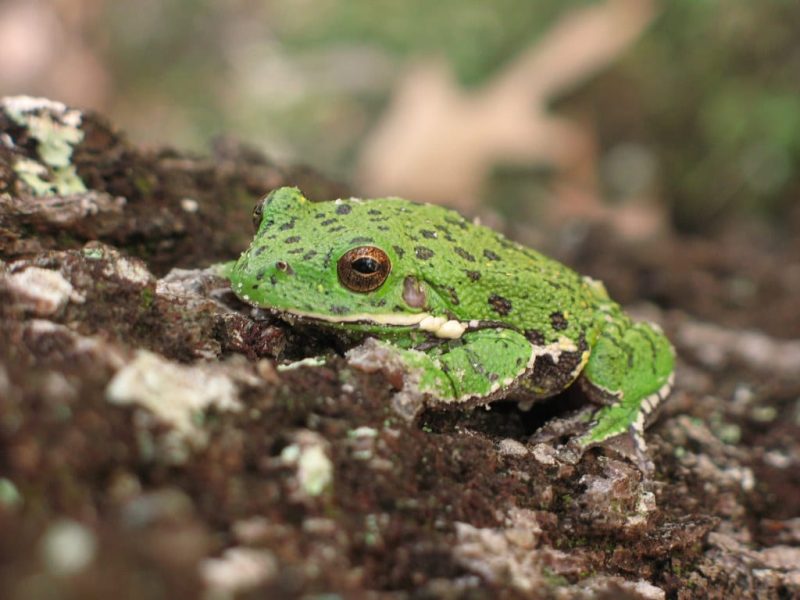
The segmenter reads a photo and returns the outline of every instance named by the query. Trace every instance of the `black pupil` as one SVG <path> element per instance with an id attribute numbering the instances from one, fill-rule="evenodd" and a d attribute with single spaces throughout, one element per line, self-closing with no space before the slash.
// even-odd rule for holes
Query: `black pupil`
<path id="1" fill-rule="evenodd" d="M 356 271 L 362 274 L 367 275 L 373 274 L 379 270 L 380 266 L 378 262 L 372 258 L 368 257 L 360 257 L 352 262 L 352 268 Z"/>

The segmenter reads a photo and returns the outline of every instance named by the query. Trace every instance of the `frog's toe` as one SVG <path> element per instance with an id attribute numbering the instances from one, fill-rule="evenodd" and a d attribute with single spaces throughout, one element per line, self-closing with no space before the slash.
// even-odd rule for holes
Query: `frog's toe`
<path id="1" fill-rule="evenodd" d="M 633 424 L 626 431 L 601 440 L 594 439 L 590 433 L 569 440 L 564 448 L 563 454 L 565 461 L 572 457 L 577 457 L 572 462 L 577 462 L 587 450 L 596 446 L 610 451 L 634 463 L 645 475 L 654 472 L 654 464 L 648 452 L 642 429 Z"/>
<path id="2" fill-rule="evenodd" d="M 601 446 L 609 449 L 636 464 L 643 474 L 648 474 L 654 472 L 655 468 L 653 461 L 650 457 L 646 443 L 643 434 L 643 430 L 634 425 L 630 426 L 627 432 L 611 438 L 601 443 Z"/>
<path id="3" fill-rule="evenodd" d="M 596 413 L 586 433 L 576 439 L 576 445 L 583 452 L 591 447 L 599 445 L 610 449 L 637 464 L 644 473 L 653 471 L 653 463 L 648 454 L 644 434 L 645 427 L 652 422 L 659 408 L 670 392 L 674 381 L 674 374 L 669 374 L 656 391 L 644 396 L 629 393 L 617 393 L 617 400 L 600 408 Z M 590 387 L 593 382 L 587 382 L 585 387 Z"/>
<path id="4" fill-rule="evenodd" d="M 558 444 L 557 440 L 567 438 L 557 449 L 557 457 L 568 464 L 577 464 L 589 449 L 597 447 L 606 449 L 636 464 L 643 473 L 653 472 L 654 466 L 649 456 L 643 433 L 644 416 L 628 426 L 620 425 L 613 428 L 607 425 L 602 430 L 602 435 L 598 434 L 598 424 L 603 423 L 603 419 L 598 417 L 598 413 L 589 407 L 587 407 L 569 416 L 555 420 L 545 425 L 528 440 L 533 443 Z"/>
<path id="5" fill-rule="evenodd" d="M 425 405 L 425 396 L 416 389 L 412 390 L 404 389 L 394 394 L 391 401 L 392 409 L 401 417 L 406 421 L 410 423 L 415 421 L 422 411 Z"/>

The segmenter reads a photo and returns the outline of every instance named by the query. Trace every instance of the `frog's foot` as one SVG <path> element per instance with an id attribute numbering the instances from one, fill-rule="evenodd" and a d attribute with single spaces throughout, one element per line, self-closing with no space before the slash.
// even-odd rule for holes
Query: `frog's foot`
<path id="1" fill-rule="evenodd" d="M 349 351 L 347 357 L 350 364 L 367 371 L 382 371 L 399 391 L 392 400 L 393 408 L 403 417 L 412 420 L 426 407 L 443 409 L 453 406 L 469 407 L 490 402 L 506 395 L 524 373 L 529 372 L 536 359 L 529 341 L 520 333 L 510 330 L 492 330 L 469 332 L 457 340 L 443 342 L 425 351 L 397 347 L 390 342 L 368 339 L 360 346 Z"/>
<path id="2" fill-rule="evenodd" d="M 644 438 L 644 430 L 655 415 L 659 406 L 670 392 L 674 379 L 674 353 L 670 344 L 657 328 L 645 323 L 633 323 L 623 315 L 613 315 L 593 350 L 581 379 L 582 387 L 592 401 L 604 404 L 595 414 L 586 432 L 568 444 L 579 456 L 590 447 L 603 445 L 633 460 L 645 473 L 653 470 Z"/>
<path id="3" fill-rule="evenodd" d="M 431 393 L 448 397 L 454 394 L 450 381 L 435 362 L 431 361 L 427 355 L 419 351 L 400 348 L 389 342 L 368 338 L 364 343 L 349 350 L 346 355 L 349 364 L 359 370 L 370 373 L 380 372 L 397 391 L 392 399 L 392 407 L 400 416 L 409 421 L 413 421 L 425 407 L 426 395 Z"/>
<path id="4" fill-rule="evenodd" d="M 593 442 L 585 443 L 585 435 L 590 428 L 596 425 L 595 417 L 597 410 L 589 405 L 580 410 L 566 416 L 557 418 L 547 423 L 530 437 L 528 441 L 533 444 L 544 443 L 555 448 L 557 458 L 566 463 L 574 465 L 578 463 L 588 448 L 595 446 L 601 446 L 634 463 L 644 473 L 650 473 L 655 468 L 648 456 L 644 445 L 639 445 L 637 441 L 644 442 L 641 436 L 636 437 L 630 428 L 626 433 L 613 436 L 601 442 Z M 559 446 L 559 441 L 567 438 L 567 442 Z"/>

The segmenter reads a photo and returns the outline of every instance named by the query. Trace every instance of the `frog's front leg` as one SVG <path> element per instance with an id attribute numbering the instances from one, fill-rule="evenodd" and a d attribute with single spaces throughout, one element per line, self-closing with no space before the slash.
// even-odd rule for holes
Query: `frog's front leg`
<path id="1" fill-rule="evenodd" d="M 351 364 L 376 366 L 379 362 L 381 370 L 393 372 L 398 366 L 404 374 L 401 391 L 393 399 L 394 408 L 406 418 L 414 418 L 425 405 L 432 406 L 482 404 L 504 395 L 532 365 L 535 358 L 530 342 L 521 334 L 511 330 L 499 328 L 468 332 L 456 340 L 447 340 L 426 350 L 404 349 L 385 341 L 371 340 L 347 353 Z"/>
<path id="2" fill-rule="evenodd" d="M 668 394 L 673 383 L 674 361 L 674 351 L 670 343 L 657 326 L 642 322 L 634 322 L 618 309 L 614 308 L 604 312 L 603 328 L 594 346 L 580 381 L 583 388 L 593 400 L 605 404 L 595 415 L 589 431 L 575 441 L 580 454 L 589 447 L 626 433 L 631 436 L 635 446 L 635 453 L 640 467 L 647 469 L 653 467 L 647 455 L 643 432 L 648 419 Z"/>

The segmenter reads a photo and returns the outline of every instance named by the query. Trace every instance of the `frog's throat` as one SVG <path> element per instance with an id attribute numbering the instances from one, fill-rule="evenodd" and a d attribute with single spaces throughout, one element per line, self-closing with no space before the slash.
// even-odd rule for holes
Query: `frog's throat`
<path id="1" fill-rule="evenodd" d="M 358 313 L 347 315 L 329 315 L 299 311 L 287 311 L 292 316 L 300 318 L 336 323 L 363 323 L 392 326 L 400 326 L 411 327 L 416 326 L 421 330 L 432 333 L 436 337 L 450 339 L 459 339 L 467 329 L 470 324 L 442 317 L 437 317 L 428 313 L 406 314 L 399 313 L 395 314 L 391 313 L 381 314 Z"/>

